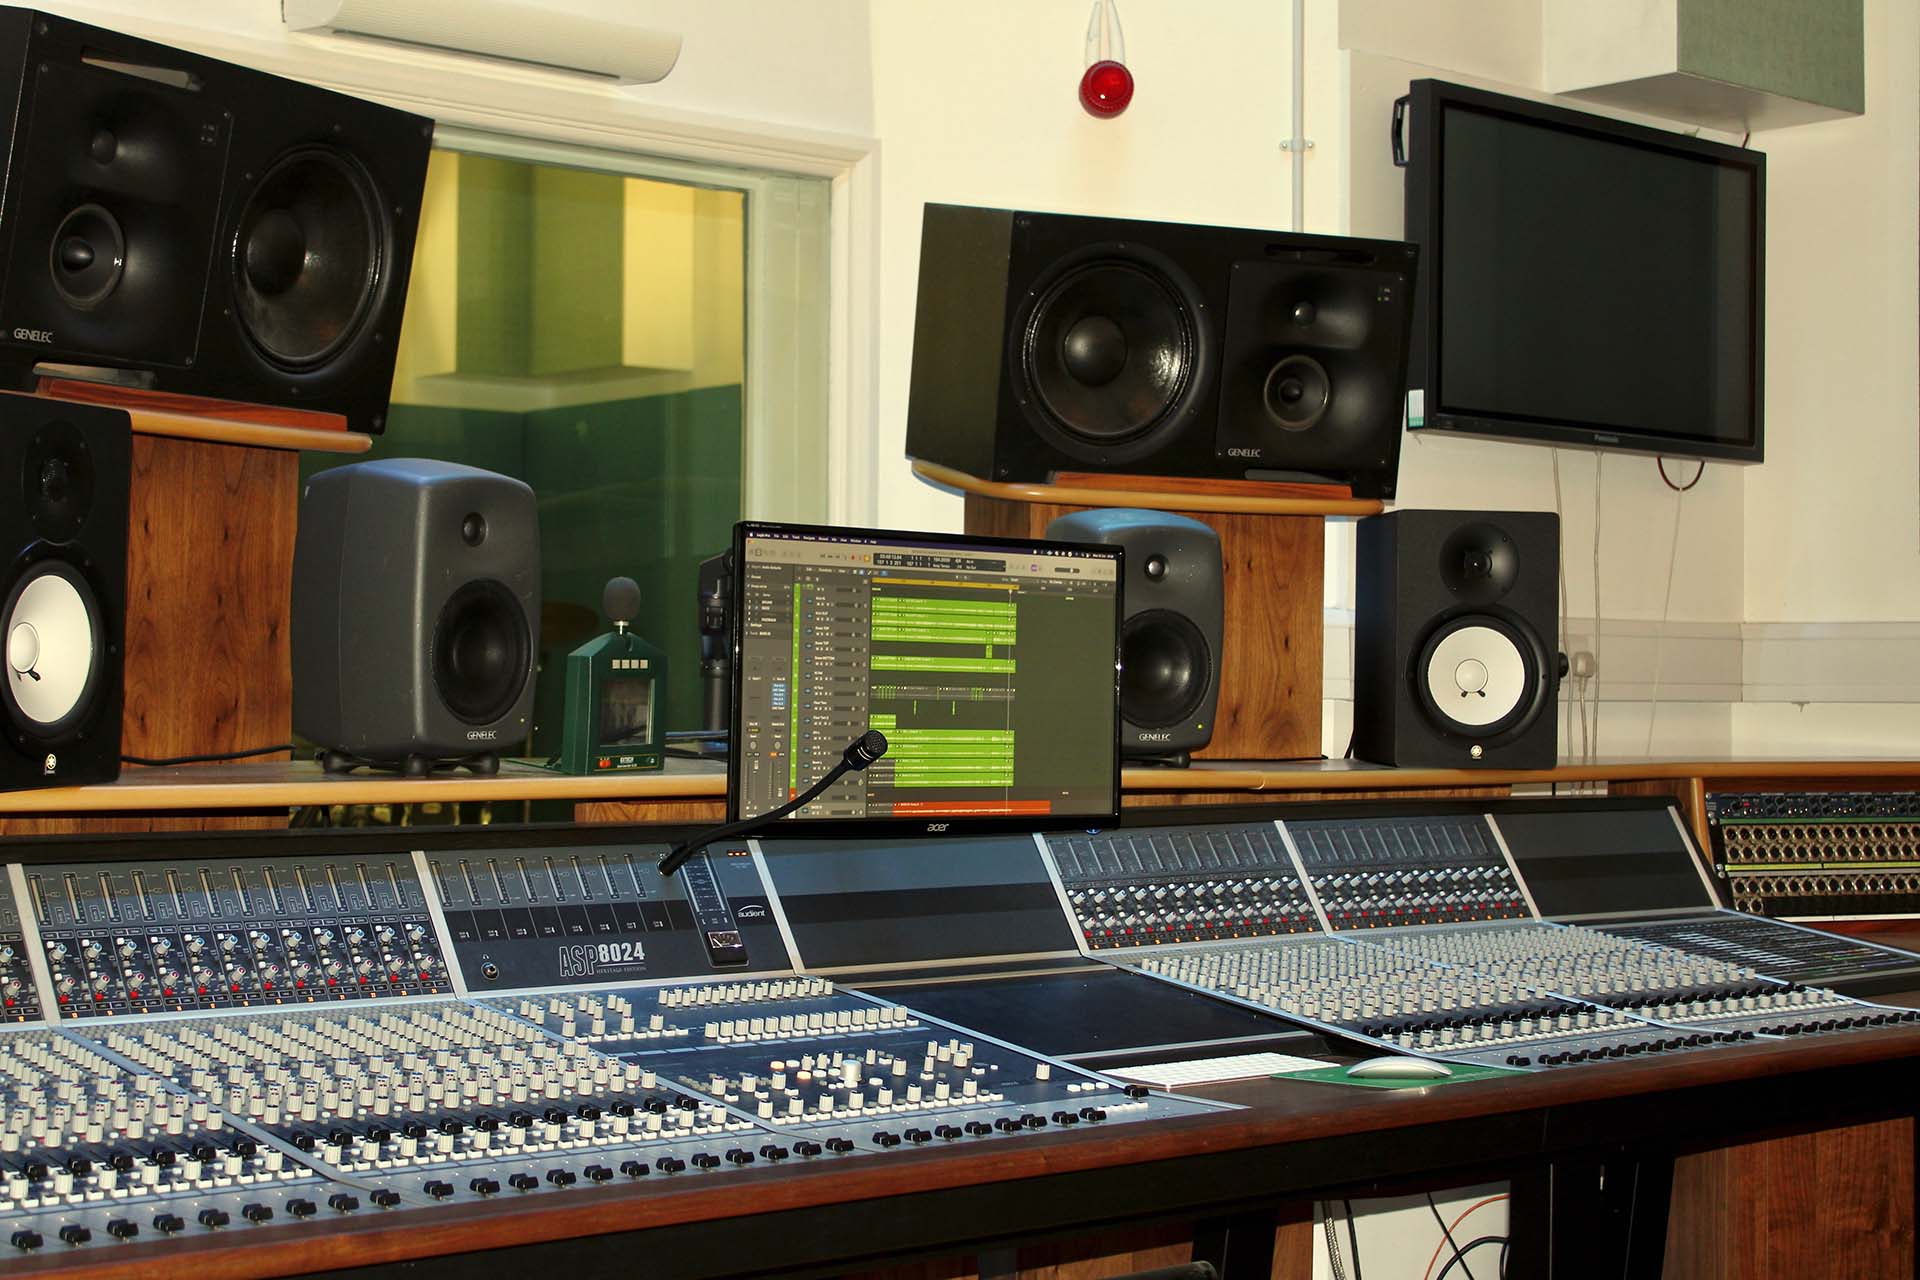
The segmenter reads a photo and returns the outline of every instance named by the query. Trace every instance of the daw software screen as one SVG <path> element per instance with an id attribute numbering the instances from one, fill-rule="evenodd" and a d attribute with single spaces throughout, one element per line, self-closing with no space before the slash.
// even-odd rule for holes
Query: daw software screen
<path id="1" fill-rule="evenodd" d="M 744 819 L 776 809 L 818 780 L 868 727 L 885 733 L 890 750 L 863 773 L 849 775 L 787 821 L 1041 826 L 1117 812 L 1117 640 L 1120 612 L 1120 552 L 1110 548 L 746 523 L 736 534 L 735 600 L 739 643 L 735 674 L 733 809 Z"/>

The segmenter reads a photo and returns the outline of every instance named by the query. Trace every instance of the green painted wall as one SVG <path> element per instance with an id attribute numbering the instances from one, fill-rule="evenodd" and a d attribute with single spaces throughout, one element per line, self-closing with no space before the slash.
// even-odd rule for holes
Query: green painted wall
<path id="1" fill-rule="evenodd" d="M 532 347 L 530 319 L 535 281 L 528 250 L 533 228 L 533 167 L 519 162 L 483 156 L 462 155 L 458 191 L 459 214 L 458 289 L 456 367 L 466 375 L 518 376 L 527 373 Z"/>
<path id="2" fill-rule="evenodd" d="M 1853 112 L 1865 111 L 1864 24 L 1862 0 L 1680 0 L 1678 11 L 1678 70 Z"/>

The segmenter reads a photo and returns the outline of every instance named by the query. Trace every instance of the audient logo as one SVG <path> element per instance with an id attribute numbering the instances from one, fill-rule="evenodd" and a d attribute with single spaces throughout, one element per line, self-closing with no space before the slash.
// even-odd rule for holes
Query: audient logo
<path id="1" fill-rule="evenodd" d="M 1143 731 L 1138 734 L 1140 741 L 1153 742 L 1170 741 L 1172 735 L 1170 731 L 1164 732 L 1149 732 Z"/>
<path id="2" fill-rule="evenodd" d="M 1259 448 L 1241 447 L 1231 447 L 1225 450 L 1226 456 L 1246 458 L 1260 458 L 1263 454 L 1263 450 Z"/>
<path id="3" fill-rule="evenodd" d="M 18 327 L 12 331 L 13 339 L 20 341 L 30 341 L 42 344 L 52 345 L 54 339 L 51 331 Z"/>
<path id="4" fill-rule="evenodd" d="M 469 730 L 466 735 L 468 741 L 479 741 L 492 740 L 497 737 L 498 730 Z"/>

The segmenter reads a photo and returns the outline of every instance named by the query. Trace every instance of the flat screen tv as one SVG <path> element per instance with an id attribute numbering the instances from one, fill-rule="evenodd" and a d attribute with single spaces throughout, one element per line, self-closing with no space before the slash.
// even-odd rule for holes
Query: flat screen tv
<path id="1" fill-rule="evenodd" d="M 1404 144 L 1406 237 L 1421 247 L 1409 373 L 1410 424 L 1429 430 L 1750 462 L 1763 460 L 1764 156 L 1754 151 L 1435 80 L 1419 80 L 1396 108 L 1395 148 Z"/>

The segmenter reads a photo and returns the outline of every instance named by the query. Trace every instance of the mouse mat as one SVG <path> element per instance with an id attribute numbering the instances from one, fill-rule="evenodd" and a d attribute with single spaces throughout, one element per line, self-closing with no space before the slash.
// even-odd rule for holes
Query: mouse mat
<path id="1" fill-rule="evenodd" d="M 1517 1074 L 1529 1074 L 1513 1068 L 1449 1062 L 1445 1064 L 1452 1074 L 1445 1079 L 1433 1078 L 1355 1077 L 1346 1074 L 1347 1066 L 1323 1067 L 1277 1074 L 1272 1078 L 1387 1089 L 1422 1088 Z"/>

